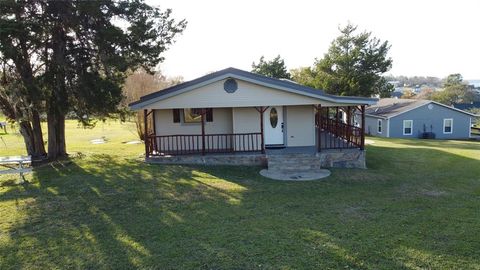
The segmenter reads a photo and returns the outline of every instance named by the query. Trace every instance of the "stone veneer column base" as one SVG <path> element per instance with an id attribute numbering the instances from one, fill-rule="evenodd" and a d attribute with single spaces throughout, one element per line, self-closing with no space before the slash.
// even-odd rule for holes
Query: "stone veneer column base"
<path id="1" fill-rule="evenodd" d="M 331 149 L 327 150 L 323 150 L 315 155 L 321 160 L 321 166 L 324 168 L 357 168 L 366 169 L 366 154 L 365 150 L 355 149 Z"/>
<path id="2" fill-rule="evenodd" d="M 261 154 L 208 154 L 204 156 L 198 155 L 190 155 L 168 156 L 160 156 L 150 157 L 146 159 L 146 163 L 163 164 L 178 164 L 201 165 L 225 165 L 248 166 L 266 166 L 267 162 L 265 155 Z"/>
<path id="3" fill-rule="evenodd" d="M 225 165 L 248 166 L 262 166 L 266 168 L 267 164 L 272 168 L 275 162 L 281 170 L 291 166 L 299 170 L 307 165 L 312 166 L 314 165 L 320 168 L 359 168 L 366 169 L 365 151 L 357 149 L 327 149 L 315 154 L 284 154 L 271 156 L 271 164 L 268 163 L 267 156 L 262 154 L 208 154 L 204 156 L 198 155 L 162 156 L 147 157 L 146 162 L 156 164 L 179 164 L 202 165 Z"/>

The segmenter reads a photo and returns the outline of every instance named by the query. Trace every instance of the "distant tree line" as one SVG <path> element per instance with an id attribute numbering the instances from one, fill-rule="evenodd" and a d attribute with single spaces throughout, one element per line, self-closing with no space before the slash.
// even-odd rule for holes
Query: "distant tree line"
<path id="1" fill-rule="evenodd" d="M 409 86 L 404 87 L 401 98 L 412 99 L 434 100 L 443 104 L 450 105 L 461 103 L 468 103 L 480 101 L 480 94 L 473 86 L 464 81 L 462 75 L 457 73 L 448 75 L 447 77 L 441 80 L 441 84 L 434 88 L 431 85 L 425 86 L 425 84 L 417 85 L 422 88 L 419 93 L 413 92 L 413 87 Z"/>
<path id="2" fill-rule="evenodd" d="M 404 87 L 402 86 L 409 87 L 424 86 L 428 86 L 432 87 L 439 88 L 442 86 L 442 79 L 438 78 L 439 77 L 425 76 L 415 76 L 409 77 L 400 75 L 400 76 L 387 75 L 383 77 L 388 81 L 391 82 L 397 82 L 399 87 Z"/>
<path id="3" fill-rule="evenodd" d="M 429 97 L 427 94 L 427 99 L 431 99 L 444 104 L 448 105 L 452 105 L 456 103 L 469 103 L 477 101 L 480 101 L 480 95 L 469 86 L 463 79 L 462 74 L 451 74 L 443 80 L 442 91 L 437 91 L 433 92 Z"/>

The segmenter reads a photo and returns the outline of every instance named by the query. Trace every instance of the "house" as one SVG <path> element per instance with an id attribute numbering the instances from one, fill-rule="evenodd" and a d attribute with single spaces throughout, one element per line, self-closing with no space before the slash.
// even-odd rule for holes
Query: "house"
<path id="1" fill-rule="evenodd" d="M 472 119 L 476 115 L 436 102 L 428 100 L 402 99 L 385 98 L 379 100 L 377 104 L 371 106 L 366 109 L 366 125 L 365 132 L 370 135 L 383 137 L 402 138 L 426 138 L 449 139 L 466 139 L 470 138 L 470 130 Z"/>
<path id="2" fill-rule="evenodd" d="M 228 68 L 201 77 L 142 97 L 137 101 L 129 105 L 132 110 L 144 110 L 146 140 L 145 149 L 147 162 L 172 163 L 235 164 L 266 164 L 270 155 L 310 156 L 318 160 L 323 166 L 350 167 L 365 167 L 364 140 L 363 125 L 356 126 L 352 123 L 355 113 L 365 116 L 365 106 L 375 104 L 377 99 L 358 97 L 350 97 L 330 95 L 321 90 L 310 88 L 291 81 L 271 78 L 233 68 Z"/>
<path id="3" fill-rule="evenodd" d="M 391 98 L 401 98 L 403 96 L 403 92 L 395 91 L 391 93 Z"/>
<path id="4" fill-rule="evenodd" d="M 457 109 L 463 110 L 480 109 L 480 102 L 473 102 L 469 103 L 457 103 L 453 104 L 453 107 Z"/>

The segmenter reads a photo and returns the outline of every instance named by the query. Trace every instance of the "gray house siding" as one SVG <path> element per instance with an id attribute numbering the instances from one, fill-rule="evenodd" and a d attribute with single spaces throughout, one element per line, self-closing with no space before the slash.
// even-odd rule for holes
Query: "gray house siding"
<path id="1" fill-rule="evenodd" d="M 430 103 L 390 118 L 390 137 L 397 138 L 418 138 L 420 134 L 424 132 L 424 127 L 426 132 L 434 132 L 437 139 L 465 139 L 470 137 L 470 120 L 471 116 L 433 103 Z M 412 135 L 403 135 L 403 120 L 413 120 Z M 453 119 L 453 128 L 451 134 L 444 134 L 443 127 L 444 119 Z M 429 105 L 433 105 L 431 109 L 429 109 Z"/>
<path id="2" fill-rule="evenodd" d="M 374 136 L 383 137 L 387 137 L 388 120 L 369 116 L 365 116 L 365 124 L 366 128 L 365 130 L 366 134 Z M 382 132 L 378 134 L 378 120 L 382 120 Z"/>

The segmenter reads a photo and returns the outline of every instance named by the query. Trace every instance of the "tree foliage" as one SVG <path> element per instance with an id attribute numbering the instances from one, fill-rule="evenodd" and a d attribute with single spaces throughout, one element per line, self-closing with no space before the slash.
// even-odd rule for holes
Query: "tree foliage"
<path id="1" fill-rule="evenodd" d="M 291 77 L 290 73 L 288 72 L 284 61 L 279 54 L 278 56 L 271 60 L 266 61 L 263 55 L 260 59 L 257 65 L 254 61 L 252 64 L 252 72 L 255 73 L 274 78 L 279 78 L 290 79 Z"/>
<path id="2" fill-rule="evenodd" d="M 413 90 L 411 89 L 408 89 L 404 90 L 402 95 L 401 98 L 404 99 L 412 99 L 416 98 L 416 96 Z"/>
<path id="3" fill-rule="evenodd" d="M 167 77 L 162 74 L 161 71 L 158 71 L 153 74 L 149 73 L 142 69 L 138 69 L 127 77 L 123 86 L 123 91 L 125 98 L 123 102 L 123 106 L 126 106 L 130 103 L 139 100 L 143 96 L 159 90 L 167 88 L 183 82 L 183 77 Z M 143 112 L 136 112 L 134 119 L 136 125 L 138 137 L 142 140 L 144 139 Z"/>
<path id="4" fill-rule="evenodd" d="M 367 32 L 356 34 L 357 26 L 350 24 L 340 29 L 340 36 L 333 41 L 327 53 L 320 59 L 316 60 L 314 66 L 310 68 L 304 68 L 293 72 L 293 79 L 298 82 L 314 88 L 324 89 L 328 93 L 345 96 L 370 96 L 374 95 L 389 96 L 393 89 L 381 75 L 389 70 L 392 65 L 392 60 L 388 57 L 388 53 L 390 46 L 387 41 L 383 42 Z"/>
<path id="5" fill-rule="evenodd" d="M 464 82 L 461 74 L 451 74 L 443 80 L 443 91 L 438 91 L 432 94 L 431 98 L 435 101 L 448 105 L 452 105 L 455 103 L 469 103 L 474 101 L 478 98 L 474 92 L 468 87 L 467 83 Z"/>
<path id="6" fill-rule="evenodd" d="M 147 5 L 143 0 L 59 1 L 35 0 L 37 1 L 0 1 L 0 56 L 3 64 L 12 68 L 19 78 L 25 90 L 20 93 L 23 99 L 32 108 L 33 118 L 29 119 L 37 133 L 41 133 L 41 126 L 35 122 L 35 113 L 46 111 L 48 126 L 48 155 L 52 158 L 66 155 L 64 127 L 65 115 L 72 112 L 85 124 L 91 124 L 92 117 L 105 117 L 116 112 L 122 99 L 122 85 L 128 71 L 140 68 L 149 71 L 163 60 L 163 52 L 174 42 L 174 38 L 186 28 L 186 20 L 177 22 L 171 18 L 171 10 L 162 11 L 158 8 Z"/>

